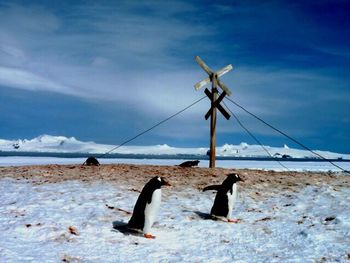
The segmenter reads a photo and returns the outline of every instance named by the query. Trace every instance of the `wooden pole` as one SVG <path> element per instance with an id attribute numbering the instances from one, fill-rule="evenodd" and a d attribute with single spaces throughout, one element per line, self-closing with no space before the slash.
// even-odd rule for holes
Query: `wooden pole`
<path id="1" fill-rule="evenodd" d="M 214 108 L 214 102 L 216 101 L 217 97 L 217 75 L 213 73 L 212 78 L 212 95 L 211 106 L 213 110 L 211 116 L 210 138 L 210 155 L 209 168 L 215 168 L 216 145 L 216 127 L 217 111 L 215 106 Z"/>

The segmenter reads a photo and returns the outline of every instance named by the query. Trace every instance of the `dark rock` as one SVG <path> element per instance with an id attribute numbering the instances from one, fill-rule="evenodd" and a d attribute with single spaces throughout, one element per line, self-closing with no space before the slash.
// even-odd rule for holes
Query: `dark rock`
<path id="1" fill-rule="evenodd" d="M 20 147 L 21 146 L 17 143 L 14 143 L 13 146 L 14 149 L 19 149 Z"/>
<path id="2" fill-rule="evenodd" d="M 333 216 L 329 216 L 331 217 L 326 217 L 325 219 L 326 223 L 328 221 L 332 221 L 336 218 Z"/>

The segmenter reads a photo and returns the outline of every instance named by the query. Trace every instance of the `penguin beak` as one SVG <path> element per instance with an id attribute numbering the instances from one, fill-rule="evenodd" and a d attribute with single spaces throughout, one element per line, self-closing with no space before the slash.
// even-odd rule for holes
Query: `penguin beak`
<path id="1" fill-rule="evenodd" d="M 245 180 L 244 179 L 240 177 L 241 178 L 239 178 L 241 182 L 245 182 Z"/>

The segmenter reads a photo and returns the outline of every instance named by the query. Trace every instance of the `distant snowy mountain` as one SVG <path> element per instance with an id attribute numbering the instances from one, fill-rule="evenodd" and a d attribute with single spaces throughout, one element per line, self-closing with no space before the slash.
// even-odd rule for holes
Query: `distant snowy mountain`
<path id="1" fill-rule="evenodd" d="M 39 152 L 62 153 L 105 153 L 116 147 L 116 145 L 98 144 L 94 142 L 82 142 L 73 137 L 68 138 L 63 136 L 42 135 L 32 139 L 6 140 L 0 139 L 0 151 L 5 152 L 15 151 L 22 152 Z M 113 153 L 126 154 L 168 155 L 206 155 L 209 148 L 178 148 L 163 144 L 164 145 L 142 146 L 123 146 L 113 151 Z M 241 144 L 237 145 L 226 144 L 217 148 L 216 152 L 217 156 L 226 157 L 270 157 L 268 153 L 259 145 L 252 145 L 242 142 Z M 282 147 L 276 147 L 264 146 L 271 156 L 282 158 L 313 158 L 317 157 L 308 151 L 289 148 L 286 144 Z M 333 159 L 350 159 L 350 154 L 342 154 L 325 151 L 316 151 L 314 151 L 326 158 Z"/>

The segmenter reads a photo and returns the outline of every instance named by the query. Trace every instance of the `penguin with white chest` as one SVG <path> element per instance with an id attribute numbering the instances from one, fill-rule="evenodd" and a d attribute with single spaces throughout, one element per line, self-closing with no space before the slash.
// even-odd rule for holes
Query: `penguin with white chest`
<path id="1" fill-rule="evenodd" d="M 161 187 L 164 185 L 171 185 L 166 182 L 162 177 L 156 176 L 149 181 L 144 187 L 141 192 L 136 202 L 133 212 L 132 216 L 128 223 L 128 228 L 132 229 L 141 230 L 146 238 L 154 238 L 156 237 L 149 233 L 154 222 L 160 206 L 161 200 Z"/>
<path id="2" fill-rule="evenodd" d="M 239 220 L 231 218 L 233 208 L 236 200 L 237 194 L 237 182 L 244 181 L 238 174 L 233 173 L 228 175 L 221 185 L 213 185 L 205 187 L 202 191 L 216 190 L 217 192 L 210 214 L 212 218 L 217 218 L 221 219 L 225 218 L 229 222 L 233 223 L 237 223 Z"/>

